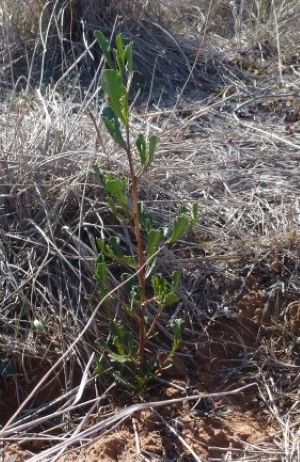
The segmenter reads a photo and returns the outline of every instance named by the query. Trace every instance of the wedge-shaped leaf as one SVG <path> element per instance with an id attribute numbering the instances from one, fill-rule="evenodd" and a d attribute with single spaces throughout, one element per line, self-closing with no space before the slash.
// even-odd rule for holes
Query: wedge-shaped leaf
<path id="1" fill-rule="evenodd" d="M 168 239 L 168 243 L 173 243 L 177 241 L 186 231 L 188 227 L 190 222 L 188 217 L 184 215 L 180 215 L 175 218 L 175 219 L 172 226 L 172 234 L 170 238 Z"/>
<path id="2" fill-rule="evenodd" d="M 110 247 L 113 253 L 116 257 L 121 258 L 123 257 L 123 251 L 120 244 L 120 238 L 119 238 L 116 236 L 111 236 L 109 240 Z"/>
<path id="3" fill-rule="evenodd" d="M 174 334 L 174 338 L 172 347 L 172 351 L 174 352 L 178 349 L 180 345 L 182 340 L 183 330 L 184 320 L 180 318 L 176 319 L 174 319 L 170 324 L 171 329 L 172 329 Z"/>
<path id="4" fill-rule="evenodd" d="M 176 293 L 172 292 L 169 292 L 164 295 L 162 302 L 165 305 L 163 306 L 168 306 L 172 305 L 177 302 L 178 302 L 178 295 Z"/>
<path id="5" fill-rule="evenodd" d="M 101 81 L 102 87 L 108 98 L 109 105 L 111 106 L 115 114 L 126 127 L 129 121 L 129 117 L 128 100 L 127 90 L 123 82 L 122 78 L 116 70 L 112 69 L 108 69 L 103 72 Z"/>
<path id="6" fill-rule="evenodd" d="M 114 178 L 111 174 L 107 174 L 105 183 L 105 187 L 106 191 L 110 193 L 117 202 L 117 203 L 121 205 L 127 203 L 127 196 L 128 182 L 126 178 Z"/>
<path id="7" fill-rule="evenodd" d="M 111 327 L 112 327 L 113 337 L 116 338 L 123 338 L 125 337 L 126 329 L 125 325 L 120 321 L 113 321 Z"/>
<path id="8" fill-rule="evenodd" d="M 93 363 L 95 372 L 98 374 L 101 374 L 105 372 L 107 367 L 99 358 L 96 358 Z"/>
<path id="9" fill-rule="evenodd" d="M 101 337 L 96 340 L 96 344 L 99 346 L 101 350 L 107 352 L 105 353 L 109 353 L 111 352 L 111 348 L 107 345 L 106 341 L 107 340 Z"/>
<path id="10" fill-rule="evenodd" d="M 126 223 L 127 221 L 127 217 L 126 219 L 125 215 L 120 212 L 120 208 L 117 208 L 116 203 L 114 198 L 112 198 L 106 197 L 106 201 L 109 206 L 111 211 L 115 218 L 116 218 L 122 223 Z"/>
<path id="11" fill-rule="evenodd" d="M 124 339 L 126 343 L 128 351 L 128 355 L 134 360 L 136 359 L 138 350 L 138 346 L 134 339 L 133 333 L 127 328 L 125 331 Z"/>
<path id="12" fill-rule="evenodd" d="M 113 321 L 112 323 L 113 341 L 113 345 L 116 347 L 119 354 L 124 355 L 126 354 L 125 347 L 125 343 L 124 339 L 125 335 L 125 326 L 119 321 Z"/>
<path id="13" fill-rule="evenodd" d="M 116 40 L 117 48 L 116 50 L 120 56 L 121 55 L 125 52 L 123 37 L 123 34 L 121 33 L 116 36 Z"/>
<path id="14" fill-rule="evenodd" d="M 118 34 L 116 38 L 116 43 L 117 47 L 114 51 L 114 55 L 119 67 L 120 75 L 123 75 L 125 70 L 128 73 L 132 73 L 132 69 L 133 55 L 132 51 L 133 49 L 133 44 L 131 41 L 128 45 L 124 46 L 123 36 L 122 34 Z"/>
<path id="15" fill-rule="evenodd" d="M 140 312 L 142 293 L 142 289 L 140 285 L 134 285 L 130 293 L 130 300 L 129 298 L 130 303 L 130 307 L 133 312 Z"/>
<path id="16" fill-rule="evenodd" d="M 137 268 L 137 256 L 135 255 L 125 255 L 124 256 L 122 247 L 121 247 L 119 238 L 118 238 L 114 236 L 110 238 L 109 243 L 105 244 L 103 252 L 104 252 L 105 256 L 110 258 L 114 261 L 116 261 L 131 268 L 136 270 Z"/>
<path id="17" fill-rule="evenodd" d="M 97 257 L 95 267 L 95 273 L 94 277 L 97 282 L 100 298 L 105 300 L 101 303 L 103 303 L 103 306 L 109 306 L 109 302 L 107 298 L 106 297 L 109 293 L 111 288 L 110 284 L 108 268 L 106 261 L 104 259 L 103 253 L 102 253 Z"/>
<path id="18" fill-rule="evenodd" d="M 132 333 L 120 322 L 114 322 L 112 326 L 113 330 L 115 334 L 113 338 L 113 344 L 117 350 L 117 354 L 129 358 L 134 359 L 136 355 L 137 349 L 135 346 L 135 344 Z"/>
<path id="19" fill-rule="evenodd" d="M 123 288 L 128 298 L 129 298 L 130 294 L 131 290 L 132 292 L 133 287 L 136 283 L 136 282 L 135 278 L 132 278 L 132 274 L 130 273 L 122 273 L 121 277 L 121 281 L 124 285 L 123 284 Z"/>
<path id="20" fill-rule="evenodd" d="M 109 243 L 106 243 L 105 246 L 105 256 L 106 258 L 110 258 L 113 261 L 117 260 L 116 259 L 115 255 Z"/>
<path id="21" fill-rule="evenodd" d="M 174 332 L 175 338 L 180 338 L 182 337 L 184 321 L 182 318 L 173 319 L 171 323 L 170 321 L 170 326 Z"/>
<path id="22" fill-rule="evenodd" d="M 148 147 L 146 142 L 145 137 L 143 134 L 139 134 L 136 140 L 136 146 L 139 152 L 140 156 L 141 167 L 140 169 L 139 176 L 143 174 L 150 166 L 152 163 L 154 159 L 155 150 L 157 145 L 158 139 L 155 135 L 150 136 L 148 143 Z"/>
<path id="23" fill-rule="evenodd" d="M 151 372 L 145 371 L 142 373 L 141 374 L 140 370 L 136 369 L 134 372 L 134 383 L 135 389 L 141 390 L 145 390 L 148 386 L 150 381 L 153 380 L 156 376 L 156 374 L 154 374 Z"/>
<path id="24" fill-rule="evenodd" d="M 125 363 L 132 362 L 131 358 L 125 355 L 118 354 L 113 352 L 108 353 L 108 355 L 111 360 L 111 361 L 123 364 Z"/>
<path id="25" fill-rule="evenodd" d="M 172 291 L 176 291 L 178 288 L 180 280 L 180 276 L 179 271 L 173 271 L 171 277 L 171 287 Z"/>
<path id="26" fill-rule="evenodd" d="M 126 54 L 124 46 L 123 38 L 123 34 L 118 34 L 116 38 L 116 42 L 117 48 L 113 50 L 116 61 L 118 65 L 120 75 L 123 76 L 125 69 Z"/>
<path id="27" fill-rule="evenodd" d="M 101 31 L 95 31 L 94 34 L 95 37 L 108 64 L 111 69 L 112 67 L 113 69 L 114 65 L 112 58 L 111 49 L 109 42 Z"/>
<path id="28" fill-rule="evenodd" d="M 120 129 L 120 124 L 119 120 L 116 115 L 114 110 L 110 107 L 106 107 L 103 111 L 101 115 L 101 117 L 105 125 L 107 130 L 116 143 L 124 149 L 127 150 L 127 146 Z"/>
<path id="29" fill-rule="evenodd" d="M 111 197 L 106 197 L 106 201 L 110 207 L 113 214 L 119 221 L 123 223 L 127 223 L 128 219 L 131 219 L 133 215 L 133 211 L 131 209 L 127 204 L 127 200 L 128 180 L 125 178 L 121 178 L 113 177 L 111 173 L 104 173 L 99 169 L 98 165 L 93 165 L 93 168 L 98 179 L 103 188 L 109 193 Z"/>
<path id="30" fill-rule="evenodd" d="M 129 115 L 128 102 L 128 98 L 127 89 L 125 94 L 125 92 L 121 95 L 120 102 L 121 107 L 123 111 L 123 120 L 120 118 L 126 127 L 127 126 L 129 125 Z"/>
<path id="31" fill-rule="evenodd" d="M 96 241 L 98 246 L 101 253 L 98 258 L 101 262 L 104 262 L 105 260 L 104 256 L 105 254 L 105 248 L 106 242 L 104 238 L 97 238 Z"/>
<path id="32" fill-rule="evenodd" d="M 151 165 L 154 159 L 155 152 L 158 141 L 158 137 L 155 135 L 151 135 L 149 138 L 148 147 L 149 145 L 148 152 L 148 165 Z"/>
<path id="33" fill-rule="evenodd" d="M 152 257 L 155 253 L 156 254 L 159 249 L 159 247 L 163 237 L 163 233 L 161 229 L 153 229 L 153 228 L 147 232 L 147 253 L 148 257 Z"/>
<path id="34" fill-rule="evenodd" d="M 168 281 L 164 278 L 163 278 L 161 274 L 156 274 L 152 276 L 151 281 L 154 294 L 157 301 L 161 306 L 166 306 L 171 305 L 177 302 L 178 301 L 178 297 L 176 293 L 172 290 L 170 285 Z"/>
<path id="35" fill-rule="evenodd" d="M 140 226 L 148 232 L 149 231 L 153 228 L 153 220 L 151 214 L 145 210 L 144 204 L 143 202 L 139 202 L 138 205 L 139 214 Z"/>
<path id="36" fill-rule="evenodd" d="M 137 256 L 131 255 L 123 255 L 122 260 L 127 266 L 135 270 L 137 270 L 138 269 Z"/>
<path id="37" fill-rule="evenodd" d="M 107 264 L 104 260 L 103 256 L 99 255 L 96 260 L 95 269 L 95 278 L 99 285 L 100 284 L 103 288 L 107 287 L 108 277 L 108 271 Z"/>
<path id="38" fill-rule="evenodd" d="M 149 261 L 148 260 L 148 265 L 146 273 L 146 277 L 150 277 L 149 276 L 153 270 L 156 263 L 158 250 L 163 237 L 163 233 L 161 229 L 155 229 L 151 228 L 147 233 L 147 254 Z"/>
<path id="39" fill-rule="evenodd" d="M 168 292 L 168 285 L 167 281 L 163 278 L 161 274 L 157 273 L 158 274 L 153 275 L 151 279 L 152 286 L 154 294 L 156 298 L 159 302 L 163 301 L 165 296 Z"/>
<path id="40" fill-rule="evenodd" d="M 102 277 L 102 273 L 105 269 L 106 273 L 109 270 L 102 264 L 106 264 L 106 260 L 108 257 L 112 259 L 114 259 L 114 253 L 111 248 L 110 243 L 107 243 L 104 239 L 100 238 L 97 239 L 97 244 L 99 248 L 101 253 L 100 254 L 97 258 L 96 265 L 96 271 L 97 281 L 101 282 L 98 278 Z M 101 269 L 101 274 L 100 272 Z"/>
<path id="41" fill-rule="evenodd" d="M 125 356 L 127 355 L 125 347 L 125 342 L 123 341 L 123 337 L 119 336 L 115 336 L 113 339 L 113 344 L 116 348 L 119 355 Z"/>
<path id="42" fill-rule="evenodd" d="M 140 156 L 140 160 L 142 168 L 144 168 L 145 165 L 147 160 L 146 147 L 146 143 L 145 138 L 143 134 L 139 134 L 136 140 L 136 146 L 139 152 Z"/>

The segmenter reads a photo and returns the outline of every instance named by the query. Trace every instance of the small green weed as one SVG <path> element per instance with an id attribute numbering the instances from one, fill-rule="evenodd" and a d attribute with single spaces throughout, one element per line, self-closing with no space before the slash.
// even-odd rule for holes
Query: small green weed
<path id="1" fill-rule="evenodd" d="M 111 295 L 102 307 L 108 315 L 111 330 L 110 341 L 99 337 L 97 342 L 103 358 L 108 359 L 113 376 L 120 383 L 133 390 L 145 390 L 151 380 L 158 376 L 166 366 L 172 364 L 172 359 L 181 342 L 183 323 L 183 319 L 175 319 L 168 325 L 173 334 L 173 340 L 169 354 L 163 364 L 159 362 L 157 353 L 148 341 L 158 334 L 158 322 L 164 309 L 176 303 L 178 299 L 177 292 L 179 281 L 179 274 L 175 270 L 168 279 L 155 271 L 157 258 L 162 246 L 174 243 L 191 227 L 195 224 L 198 214 L 197 203 L 193 206 L 191 212 L 187 209 L 179 213 L 169 228 L 156 227 L 149 212 L 145 208 L 139 196 L 139 181 L 153 162 L 158 139 L 155 135 L 147 136 L 141 133 L 137 135 L 133 149 L 131 134 L 129 100 L 129 93 L 133 75 L 132 65 L 133 57 L 133 42 L 125 45 L 121 33 L 116 38 L 116 48 L 112 50 L 110 45 L 102 32 L 96 31 L 95 35 L 106 61 L 107 69 L 102 72 L 101 85 L 108 102 L 102 113 L 102 120 L 113 140 L 125 151 L 129 169 L 129 177 L 121 177 L 100 170 L 98 166 L 94 164 L 94 170 L 99 181 L 107 195 L 106 200 L 115 219 L 123 226 L 127 227 L 132 240 L 128 250 L 124 250 L 124 245 L 119 237 L 99 238 L 97 242 L 100 251 L 96 263 L 95 274 L 101 298 L 108 295 L 114 287 L 109 274 L 110 265 L 123 269 L 118 282 L 122 283 L 122 293 Z M 97 373 L 102 373 L 107 369 L 104 361 L 98 358 L 95 366 Z M 121 304 L 121 316 L 117 316 L 115 306 Z"/>

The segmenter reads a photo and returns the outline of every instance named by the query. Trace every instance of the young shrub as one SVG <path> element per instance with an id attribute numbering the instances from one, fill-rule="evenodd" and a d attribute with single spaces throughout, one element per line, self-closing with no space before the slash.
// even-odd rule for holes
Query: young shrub
<path id="1" fill-rule="evenodd" d="M 157 357 L 157 352 L 151 350 L 149 340 L 158 333 L 157 324 L 164 309 L 178 301 L 177 290 L 179 282 L 179 272 L 173 272 L 168 280 L 155 271 L 157 258 L 162 246 L 176 242 L 197 219 L 198 209 L 195 204 L 190 218 L 187 213 L 178 214 L 168 230 L 155 226 L 151 217 L 139 196 L 139 180 L 150 167 L 154 159 L 158 139 L 154 134 L 148 137 L 142 133 L 137 134 L 134 150 L 131 138 L 131 122 L 129 104 L 129 92 L 132 79 L 133 43 L 125 44 L 121 33 L 116 38 L 116 48 L 112 50 L 103 33 L 96 31 L 95 35 L 106 61 L 107 69 L 103 71 L 101 83 L 108 104 L 102 112 L 102 121 L 113 140 L 124 150 L 129 168 L 129 177 L 120 177 L 101 171 L 96 164 L 94 169 L 98 179 L 107 194 L 106 200 L 115 219 L 122 225 L 130 228 L 132 243 L 128 248 L 137 250 L 125 251 L 119 238 L 115 236 L 108 239 L 99 238 L 97 242 L 100 252 L 96 262 L 95 276 L 99 286 L 100 297 L 107 296 L 113 288 L 109 276 L 110 264 L 116 264 L 123 269 L 119 283 L 123 282 L 121 295 L 112 295 L 106 300 L 104 308 L 108 314 L 111 332 L 110 343 L 100 338 L 97 342 L 103 356 L 110 361 L 111 369 L 116 380 L 132 390 L 145 390 L 151 380 L 159 375 L 166 366 L 172 364 L 172 359 L 181 342 L 183 323 L 182 319 L 173 320 L 169 327 L 173 332 L 173 340 L 169 354 L 162 364 Z M 122 317 L 117 319 L 114 305 L 121 302 Z M 96 371 L 103 372 L 105 367 L 102 361 L 97 360 Z M 148 308 L 155 308 L 155 315 L 150 318 Z M 139 163 L 138 168 L 132 159 L 138 154 Z"/>

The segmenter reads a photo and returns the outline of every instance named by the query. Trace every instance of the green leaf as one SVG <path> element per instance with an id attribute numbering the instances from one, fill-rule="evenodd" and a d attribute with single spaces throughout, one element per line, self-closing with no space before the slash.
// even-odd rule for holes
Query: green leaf
<path id="1" fill-rule="evenodd" d="M 106 107 L 102 112 L 101 117 L 105 125 L 107 130 L 115 142 L 125 150 L 127 150 L 127 145 L 122 135 L 120 128 L 120 124 L 119 120 L 116 115 L 114 110 L 110 107 Z"/>
<path id="2" fill-rule="evenodd" d="M 128 182 L 126 178 L 114 178 L 109 172 L 106 176 L 105 184 L 105 188 L 107 192 L 109 192 L 120 205 L 126 204 L 127 202 L 127 198 Z"/>
<path id="3" fill-rule="evenodd" d="M 100 284 L 103 288 L 107 287 L 108 275 L 108 271 L 107 264 L 104 260 L 102 255 L 100 255 L 96 258 L 95 271 L 95 278 L 99 285 Z"/>
<path id="4" fill-rule="evenodd" d="M 106 367 L 104 363 L 98 358 L 97 357 L 94 361 L 94 369 L 97 374 L 101 374 L 105 372 L 106 371 Z"/>
<path id="5" fill-rule="evenodd" d="M 114 332 L 113 343 L 117 350 L 117 355 L 126 358 L 124 361 L 133 361 L 136 354 L 136 349 L 134 343 L 133 334 L 120 322 L 113 322 L 112 327 Z M 109 354 L 110 358 L 113 353 L 113 352 Z"/>
<path id="6" fill-rule="evenodd" d="M 161 274 L 156 274 L 152 276 L 151 281 L 153 290 L 157 303 L 159 303 L 162 307 L 174 304 L 178 301 L 178 297 L 177 294 L 171 289 L 170 291 L 170 286 L 169 282 L 165 279 L 163 278 Z"/>
<path id="7" fill-rule="evenodd" d="M 132 274 L 128 273 L 122 273 L 121 278 L 121 282 L 124 283 L 123 287 L 125 292 L 128 298 L 130 295 L 131 290 L 132 292 L 133 287 L 136 283 L 136 282 L 135 278 L 132 278 Z"/>
<path id="8" fill-rule="evenodd" d="M 130 42 L 126 47 L 125 51 L 126 63 L 126 68 L 127 72 L 132 73 L 133 67 L 133 42 Z"/>
<path id="9" fill-rule="evenodd" d="M 170 324 L 171 329 L 172 329 L 174 334 L 174 338 L 173 342 L 172 351 L 175 352 L 178 348 L 179 347 L 182 340 L 183 330 L 184 320 L 181 318 L 177 318 L 179 319 L 174 319 Z"/>
<path id="10" fill-rule="evenodd" d="M 99 169 L 98 165 L 93 165 L 93 168 L 98 179 L 100 183 L 103 187 L 112 197 L 106 198 L 106 201 L 110 207 L 113 214 L 120 222 L 125 223 L 127 222 L 127 220 L 132 218 L 133 213 L 131 209 L 127 204 L 128 178 L 117 178 L 113 177 L 111 173 L 104 173 Z M 118 210 L 117 206 L 121 207 L 122 211 Z"/>
<path id="11" fill-rule="evenodd" d="M 137 256 L 133 255 L 123 255 L 122 260 L 127 266 L 135 270 L 139 269 L 138 268 L 138 264 L 137 263 L 138 261 Z"/>
<path id="12" fill-rule="evenodd" d="M 173 223 L 173 228 L 171 237 L 168 239 L 168 243 L 173 243 L 177 241 L 185 232 L 189 225 L 189 220 L 187 216 L 183 215 L 178 215 L 175 219 Z"/>
<path id="13" fill-rule="evenodd" d="M 110 68 L 114 68 L 114 64 L 112 60 L 111 48 L 109 42 L 101 31 L 95 31 L 94 34 L 95 37 L 108 64 Z"/>
<path id="14" fill-rule="evenodd" d="M 130 300 L 129 298 L 130 303 L 130 307 L 133 312 L 138 312 L 140 309 L 141 299 L 142 293 L 142 289 L 140 285 L 134 285 L 130 293 Z"/>
<path id="15" fill-rule="evenodd" d="M 158 139 L 158 137 L 154 135 L 150 136 L 148 143 L 148 148 L 146 142 L 145 137 L 143 134 L 139 134 L 136 140 L 136 146 L 139 152 L 140 156 L 141 168 L 139 174 L 139 176 L 143 174 L 149 167 L 152 163 L 154 159 L 155 150 L 157 145 Z"/>
<path id="16" fill-rule="evenodd" d="M 113 344 L 116 348 L 119 355 L 124 356 L 126 356 L 126 351 L 124 347 L 125 347 L 123 340 L 123 338 L 118 336 L 115 336 L 113 339 Z"/>
<path id="17" fill-rule="evenodd" d="M 153 275 L 151 279 L 152 286 L 154 293 L 154 294 L 157 299 L 157 300 L 161 302 L 164 298 L 165 294 L 167 293 L 168 285 L 167 281 L 163 278 L 161 274 L 157 273 L 158 274 Z"/>
<path id="18" fill-rule="evenodd" d="M 178 295 L 173 292 L 168 292 L 170 293 L 165 294 L 163 300 L 163 302 L 164 306 L 168 306 L 172 305 L 177 302 L 178 302 Z"/>
<path id="19" fill-rule="evenodd" d="M 148 257 L 150 257 L 156 254 L 159 249 L 159 247 L 163 237 L 163 233 L 161 229 L 155 229 L 151 228 L 147 233 L 147 253 Z"/>
<path id="20" fill-rule="evenodd" d="M 131 362 L 131 358 L 130 358 L 127 356 L 120 354 L 116 354 L 118 353 L 110 352 L 112 353 L 108 353 L 108 355 L 111 360 L 111 361 L 120 363 L 122 364 L 126 363 Z"/>
<path id="21" fill-rule="evenodd" d="M 197 223 L 199 216 L 199 205 L 196 201 L 192 206 L 192 213 L 191 211 L 192 219 L 192 226 L 193 226 Z"/>
<path id="22" fill-rule="evenodd" d="M 103 72 L 101 81 L 102 87 L 108 98 L 109 105 L 111 106 L 115 114 L 121 121 L 125 126 L 128 126 L 129 120 L 128 97 L 127 90 L 120 75 L 116 70 L 112 69 L 108 69 Z"/>
<path id="23" fill-rule="evenodd" d="M 180 280 L 180 276 L 179 271 L 173 271 L 171 277 L 172 278 L 171 285 L 172 291 L 176 291 L 178 288 Z"/>
<path id="24" fill-rule="evenodd" d="M 163 237 L 163 233 L 161 229 L 155 229 L 151 228 L 147 233 L 147 255 L 149 259 L 146 274 L 146 279 L 150 275 L 156 263 L 158 250 Z"/>
<path id="25" fill-rule="evenodd" d="M 122 223 L 126 223 L 126 218 L 120 211 L 116 206 L 116 204 L 115 199 L 106 197 L 106 201 L 109 206 L 111 211 L 115 218 L 116 218 Z"/>
<path id="26" fill-rule="evenodd" d="M 99 248 L 102 254 L 104 252 L 105 248 L 105 240 L 102 238 L 97 238 L 96 241 Z M 103 261 L 105 260 L 100 260 Z"/>
<path id="27" fill-rule="evenodd" d="M 114 51 L 115 58 L 118 64 L 118 67 L 121 75 L 123 76 L 125 70 L 129 73 L 132 73 L 132 69 L 133 55 L 132 51 L 133 49 L 133 44 L 131 41 L 125 48 L 124 45 L 123 36 L 122 34 L 118 34 L 116 38 L 116 43 L 117 47 Z"/>
<path id="28" fill-rule="evenodd" d="M 100 349 L 106 352 L 106 353 L 110 353 L 111 351 L 111 350 L 108 346 L 106 342 L 106 340 L 102 339 L 104 338 L 101 338 L 101 337 L 96 340 L 96 344 L 99 345 Z"/>
<path id="29" fill-rule="evenodd" d="M 149 384 L 149 382 L 155 378 L 156 374 L 153 374 L 152 371 L 146 371 L 142 373 L 141 374 L 140 370 L 136 369 L 134 372 L 134 382 L 135 388 L 137 388 L 139 390 L 145 390 Z"/>
<path id="30" fill-rule="evenodd" d="M 146 143 L 145 138 L 143 134 L 139 134 L 136 140 L 136 146 L 138 150 L 140 155 L 140 159 L 142 168 L 144 168 L 147 160 L 146 151 Z"/>
<path id="31" fill-rule="evenodd" d="M 102 268 L 100 265 L 100 264 L 105 263 L 106 265 L 106 259 L 109 258 L 112 260 L 114 260 L 115 255 L 111 247 L 110 243 L 107 243 L 104 239 L 100 238 L 98 238 L 97 241 L 100 251 L 101 252 L 97 259 L 99 262 L 96 267 L 96 272 L 97 270 L 97 268 Z"/>
<path id="32" fill-rule="evenodd" d="M 103 253 L 101 253 L 97 258 L 96 260 L 94 277 L 97 282 L 97 284 L 99 288 L 99 294 L 101 298 L 102 299 L 107 296 L 111 289 L 108 275 L 109 275 L 108 271 L 108 267 L 106 262 L 104 259 Z M 103 303 L 105 307 L 109 306 L 109 302 L 107 298 Z"/>
<path id="33" fill-rule="evenodd" d="M 152 163 L 154 159 L 155 152 L 158 141 L 158 137 L 154 135 L 151 135 L 149 139 L 149 143 L 148 160 L 148 165 L 150 166 Z"/>
<path id="34" fill-rule="evenodd" d="M 122 33 L 121 33 L 116 36 L 116 37 L 117 50 L 116 50 L 121 56 L 125 50 L 124 48 L 123 35 Z"/>
<path id="35" fill-rule="evenodd" d="M 139 214 L 140 224 L 141 228 L 145 229 L 147 232 L 151 230 L 153 227 L 153 220 L 151 214 L 145 210 L 143 202 L 139 202 L 138 205 Z"/>
<path id="36" fill-rule="evenodd" d="M 109 240 L 109 244 L 113 255 L 118 258 L 122 258 L 123 257 L 123 253 L 122 249 L 120 245 L 120 238 L 119 238 L 115 236 L 111 236 Z"/>
<path id="37" fill-rule="evenodd" d="M 116 38 L 116 41 L 117 49 L 114 49 L 114 55 L 118 65 L 119 71 L 121 76 L 123 76 L 125 69 L 125 63 L 126 57 L 125 52 L 123 39 L 123 35 L 122 34 L 118 34 Z"/>

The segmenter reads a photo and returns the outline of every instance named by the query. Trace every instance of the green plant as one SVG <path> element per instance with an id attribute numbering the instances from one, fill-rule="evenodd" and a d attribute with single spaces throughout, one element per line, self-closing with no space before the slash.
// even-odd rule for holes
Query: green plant
<path id="1" fill-rule="evenodd" d="M 125 151 L 129 169 L 128 177 L 115 176 L 111 173 L 102 172 L 96 164 L 94 169 L 98 179 L 107 194 L 106 200 L 115 219 L 123 226 L 128 227 L 132 246 L 126 246 L 131 250 L 126 250 L 120 238 L 113 236 L 107 239 L 100 237 L 97 241 L 100 252 L 96 262 L 95 277 L 98 283 L 100 296 L 105 297 L 113 288 L 109 272 L 110 264 L 118 265 L 121 270 L 122 294 L 112 295 L 104 305 L 109 318 L 111 329 L 111 343 L 101 338 L 96 341 L 101 350 L 110 361 L 115 379 L 133 389 L 144 390 L 151 379 L 159 375 L 164 368 L 172 363 L 172 359 L 181 342 L 183 323 L 182 319 L 173 320 L 169 326 L 173 333 L 173 341 L 166 359 L 161 364 L 157 357 L 157 352 L 151 351 L 149 340 L 158 334 L 158 321 L 164 309 L 178 301 L 177 290 L 180 276 L 175 270 L 168 279 L 155 271 L 157 258 L 162 246 L 172 244 L 195 223 L 198 213 L 197 205 L 193 205 L 191 213 L 186 209 L 178 214 L 169 228 L 156 227 L 139 196 L 139 180 L 152 164 L 158 139 L 154 134 L 148 137 L 141 133 L 137 135 L 133 149 L 131 137 L 131 117 L 129 105 L 129 94 L 133 73 L 132 65 L 133 57 L 133 43 L 124 45 L 122 33 L 116 37 L 116 48 L 112 50 L 109 43 L 101 32 L 97 31 L 95 35 L 106 61 L 107 67 L 102 74 L 101 85 L 107 99 L 108 106 L 102 111 L 102 119 L 112 139 Z M 122 316 L 117 320 L 114 309 L 115 296 L 121 307 Z M 98 358 L 95 371 L 104 372 L 105 366 Z"/>

